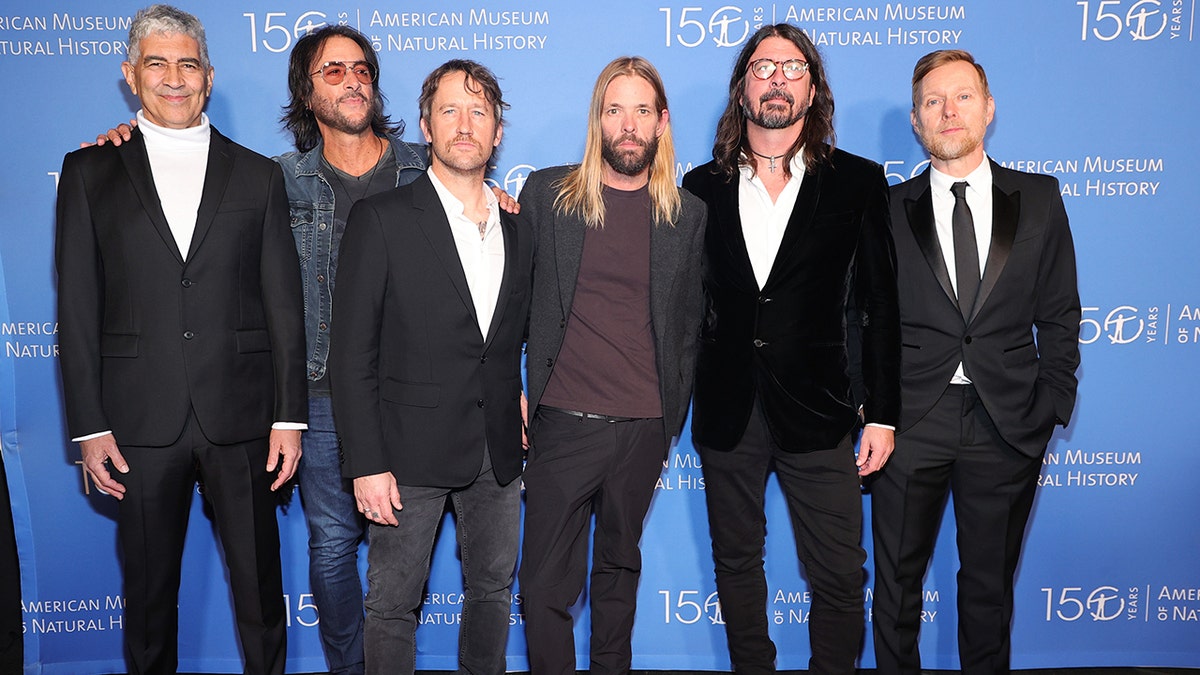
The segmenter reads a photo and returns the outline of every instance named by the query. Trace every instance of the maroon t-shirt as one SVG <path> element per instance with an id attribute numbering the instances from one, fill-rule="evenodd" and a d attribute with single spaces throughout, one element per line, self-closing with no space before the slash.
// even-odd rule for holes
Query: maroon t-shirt
<path id="1" fill-rule="evenodd" d="M 579 274 L 563 343 L 540 403 L 553 407 L 622 417 L 655 418 L 663 416 L 650 312 L 650 233 L 654 226 L 649 190 L 645 187 L 631 192 L 604 187 L 605 226 L 586 230 Z"/>

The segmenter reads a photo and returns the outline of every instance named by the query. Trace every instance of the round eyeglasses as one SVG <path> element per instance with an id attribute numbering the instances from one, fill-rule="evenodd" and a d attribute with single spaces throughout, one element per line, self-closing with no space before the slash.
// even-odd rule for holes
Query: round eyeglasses
<path id="1" fill-rule="evenodd" d="M 375 81 L 377 74 L 376 68 L 370 63 L 365 61 L 345 62 L 331 61 L 321 65 L 319 70 L 312 72 L 310 76 L 320 75 L 325 82 L 331 85 L 338 85 L 342 83 L 348 71 L 353 74 L 360 84 L 369 84 Z"/>
<path id="2" fill-rule="evenodd" d="M 800 59 L 792 59 L 781 62 L 766 58 L 762 58 L 751 62 L 748 68 L 750 73 L 756 78 L 762 80 L 768 80 L 773 76 L 777 69 L 781 69 L 786 80 L 799 80 L 808 71 L 809 63 Z"/>

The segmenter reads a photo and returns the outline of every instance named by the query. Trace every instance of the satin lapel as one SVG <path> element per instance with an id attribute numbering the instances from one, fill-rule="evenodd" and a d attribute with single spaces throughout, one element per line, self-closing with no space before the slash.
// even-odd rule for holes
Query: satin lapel
<path id="1" fill-rule="evenodd" d="M 957 299 L 949 275 L 944 256 L 938 240 L 933 212 L 932 199 L 926 176 L 926 187 L 917 199 L 904 199 L 904 205 L 908 221 L 914 237 L 934 275 L 950 302 L 957 308 Z"/>
<path id="2" fill-rule="evenodd" d="M 559 213 L 556 208 L 553 213 L 552 224 L 553 229 L 552 234 L 557 273 L 561 308 L 571 308 L 582 258 L 586 224 L 579 218 L 573 215 Z M 563 311 L 565 319 L 567 311 Z"/>
<path id="3" fill-rule="evenodd" d="M 485 342 L 485 348 L 489 346 L 501 322 L 508 305 L 507 300 L 512 289 L 517 260 L 517 244 L 516 227 L 509 215 L 501 209 L 500 216 L 500 222 L 505 256 L 504 261 L 504 268 L 495 306 Z"/>
<path id="4" fill-rule="evenodd" d="M 821 164 L 815 168 L 807 170 L 803 179 L 790 217 L 765 286 L 770 286 L 777 275 L 783 273 L 783 261 L 788 260 L 791 251 L 810 227 L 820 198 L 822 184 L 825 170 Z"/>
<path id="5" fill-rule="evenodd" d="M 232 154 L 229 147 L 230 141 L 213 128 L 210 136 L 209 149 L 202 193 L 193 234 L 191 240 L 187 259 L 191 260 L 207 235 L 222 201 L 232 172 L 233 164 Z"/>
<path id="6" fill-rule="evenodd" d="M 135 129 L 131 139 L 117 148 L 119 154 L 143 209 L 164 243 L 179 263 L 183 264 L 183 258 L 165 217 L 154 183 L 143 136 L 139 130 Z"/>
<path id="7" fill-rule="evenodd" d="M 993 181 L 993 217 L 991 241 L 977 300 L 972 313 L 972 320 L 977 316 L 996 284 L 1009 258 L 1015 238 L 1020 210 L 1020 194 L 1018 190 L 1006 195 Z"/>
<path id="8" fill-rule="evenodd" d="M 478 326 L 478 319 L 474 304 L 448 220 L 437 193 L 427 176 L 423 176 L 414 182 L 413 199 L 412 207 L 420 212 L 417 220 L 417 227 L 421 230 L 463 304 L 474 321 Z"/>

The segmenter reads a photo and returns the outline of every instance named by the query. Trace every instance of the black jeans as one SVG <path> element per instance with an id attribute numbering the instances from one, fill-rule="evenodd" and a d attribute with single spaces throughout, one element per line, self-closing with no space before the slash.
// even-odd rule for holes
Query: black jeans
<path id="1" fill-rule="evenodd" d="M 415 672 L 415 633 L 429 573 L 431 553 L 447 497 L 453 503 L 464 582 L 464 597 L 459 634 L 459 673 L 502 674 L 506 669 L 505 650 L 510 622 L 511 590 L 519 546 L 520 480 L 501 487 L 489 467 L 467 486 L 459 488 L 398 486 L 402 509 L 394 512 L 399 526 L 369 525 L 368 567 L 364 645 L 366 673 L 380 675 L 407 674 Z"/>
<path id="2" fill-rule="evenodd" d="M 785 497 L 795 536 L 798 556 L 804 567 L 813 595 L 809 624 L 812 653 L 808 670 L 813 673 L 854 673 L 865 624 L 864 608 L 865 552 L 862 546 L 862 500 L 851 438 L 848 434 L 835 448 L 801 453 L 784 452 L 771 436 L 760 408 L 756 404 L 742 439 L 730 452 L 700 448 L 716 578 L 732 664 L 736 673 L 774 673 L 775 647 L 768 634 L 767 587 L 763 563 L 766 521 L 763 501 L 768 472 L 774 467 Z"/>

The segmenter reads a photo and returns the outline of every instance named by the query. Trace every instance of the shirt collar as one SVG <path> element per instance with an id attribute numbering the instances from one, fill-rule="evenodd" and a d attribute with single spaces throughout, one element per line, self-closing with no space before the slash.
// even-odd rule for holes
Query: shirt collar
<path id="1" fill-rule="evenodd" d="M 931 189 L 936 196 L 943 197 L 950 194 L 951 186 L 955 183 L 964 181 L 968 183 L 968 192 L 974 192 L 978 195 L 983 195 L 985 189 L 990 189 L 992 182 L 992 174 L 990 166 L 990 159 L 986 156 L 977 168 L 963 178 L 956 178 L 948 175 L 930 166 L 930 179 Z"/>

